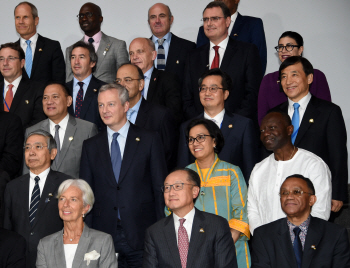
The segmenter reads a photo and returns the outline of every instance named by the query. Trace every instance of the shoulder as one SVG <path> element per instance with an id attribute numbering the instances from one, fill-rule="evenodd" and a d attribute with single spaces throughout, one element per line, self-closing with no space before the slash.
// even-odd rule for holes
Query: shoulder
<path id="1" fill-rule="evenodd" d="M 112 239 L 111 235 L 101 231 L 95 229 L 89 228 L 88 236 L 94 239 L 102 240 L 106 240 L 111 239 L 112 241 Z M 86 228 L 86 224 L 85 227 L 83 228 Z"/>
<path id="2" fill-rule="evenodd" d="M 88 121 L 82 119 L 76 118 L 75 117 L 76 123 L 78 128 L 81 128 L 90 129 L 94 127 L 94 123 L 92 123 Z M 87 135 L 90 133 L 86 133 Z"/>
<path id="3" fill-rule="evenodd" d="M 19 188 L 25 187 L 24 183 L 25 181 L 29 181 L 29 173 L 22 175 L 18 177 L 13 180 L 12 180 L 6 184 L 6 189 L 8 190 L 13 189 L 17 189 L 17 187 L 21 187 Z"/>
<path id="4" fill-rule="evenodd" d="M 197 47 L 196 46 L 196 44 L 194 42 L 181 38 L 177 36 L 172 33 L 171 42 L 172 43 L 173 41 L 176 45 L 177 44 L 188 47 L 193 48 Z"/>
<path id="5" fill-rule="evenodd" d="M 147 233 L 148 232 L 152 235 L 158 235 L 163 228 L 164 228 L 166 224 L 172 224 L 174 225 L 173 217 L 174 216 L 170 215 L 158 221 L 152 225 L 147 229 Z"/>
<path id="6" fill-rule="evenodd" d="M 250 181 L 250 183 L 253 178 L 254 180 L 254 176 L 252 176 L 256 173 L 260 173 L 262 169 L 263 170 L 269 167 L 270 165 L 270 161 L 273 160 L 274 154 L 273 156 L 273 153 L 255 165 L 253 169 L 251 174 Z M 261 179 L 257 177 L 256 180 L 260 180 Z"/>
<path id="7" fill-rule="evenodd" d="M 141 136 L 139 137 L 145 137 L 143 138 L 151 139 L 151 140 L 157 136 L 157 134 L 156 132 L 151 130 L 147 130 L 131 123 L 130 122 L 130 126 L 128 135 L 133 132 L 139 135 Z"/>
<path id="8" fill-rule="evenodd" d="M 196 211 L 195 217 L 196 217 L 196 213 L 199 217 L 204 217 L 204 222 L 208 224 L 209 227 L 213 227 L 214 230 L 216 230 L 224 228 L 229 228 L 228 221 L 224 218 L 218 215 L 211 213 L 200 211 L 197 208 Z"/>
<path id="9" fill-rule="evenodd" d="M 72 176 L 66 174 L 61 172 L 57 171 L 51 169 L 48 176 L 54 176 L 62 180 L 66 180 L 72 178 Z"/>
<path id="10" fill-rule="evenodd" d="M 101 146 L 101 142 L 103 142 L 103 140 L 107 140 L 107 131 L 106 129 L 101 132 L 100 132 L 94 136 L 90 138 L 85 140 L 84 143 L 86 146 L 90 146 L 95 147 Z"/>
<path id="11" fill-rule="evenodd" d="M 41 243 L 45 245 L 49 245 L 50 244 L 54 241 L 60 237 L 58 236 L 62 236 L 63 234 L 62 230 L 61 230 L 57 232 L 56 232 L 41 239 Z"/>
<path id="12" fill-rule="evenodd" d="M 241 115 L 234 113 L 228 112 L 230 111 L 225 111 L 225 115 L 223 115 L 228 117 L 230 121 L 235 122 L 239 122 L 241 124 L 245 125 L 251 123 L 253 123 L 254 122 L 250 119 Z"/>
<path id="13" fill-rule="evenodd" d="M 43 123 L 48 122 L 48 119 L 45 119 L 41 121 L 34 125 L 27 128 L 26 130 L 26 134 L 27 134 L 35 130 L 36 130 L 40 129 L 43 124 Z"/>
<path id="14" fill-rule="evenodd" d="M 307 150 L 300 148 L 298 148 L 298 150 L 299 154 L 297 155 L 298 157 L 303 159 L 302 161 L 303 163 L 307 162 L 311 164 L 311 163 L 322 164 L 322 165 L 326 163 L 320 157 L 313 153 Z"/>
<path id="15" fill-rule="evenodd" d="M 257 17 L 242 15 L 242 18 L 245 24 L 250 24 L 254 25 L 258 24 L 262 24 L 262 19 Z"/>
<path id="16" fill-rule="evenodd" d="M 21 241 L 21 240 L 25 241 L 25 240 L 22 236 L 17 233 L 13 231 L 7 230 L 3 228 L 0 228 L 0 232 L 1 242 L 2 245 L 6 243 L 13 244 L 17 242 L 17 241 Z"/>
<path id="17" fill-rule="evenodd" d="M 159 79 L 164 80 L 168 83 L 171 83 L 173 79 L 174 81 L 176 80 L 176 76 L 173 73 L 161 70 L 159 70 L 155 68 L 154 69 L 152 73 L 153 76 L 153 73 L 159 77 Z"/>
<path id="18" fill-rule="evenodd" d="M 318 98 L 314 96 L 313 95 L 310 101 L 310 104 L 314 105 L 316 107 L 320 107 L 323 109 L 320 111 L 324 111 L 324 109 L 326 109 L 327 113 L 332 110 L 341 110 L 341 108 L 337 105 L 331 102 Z"/>
<path id="19" fill-rule="evenodd" d="M 45 42 L 45 44 L 57 46 L 61 46 L 60 45 L 59 41 L 54 40 L 44 37 L 39 34 L 38 39 L 43 42 Z"/>
<path id="20" fill-rule="evenodd" d="M 254 230 L 254 237 L 256 234 L 256 236 L 275 237 L 276 235 L 276 230 L 278 230 L 283 224 L 287 225 L 286 220 L 286 218 L 282 218 L 267 224 L 265 224 L 259 227 Z"/>
<path id="21" fill-rule="evenodd" d="M 327 231 L 331 231 L 333 233 L 331 234 L 341 233 L 345 231 L 346 233 L 346 229 L 343 227 L 337 224 L 329 222 L 320 218 L 311 216 L 311 220 L 310 225 L 311 227 L 313 225 L 316 226 L 321 226 L 325 229 L 327 229 Z M 312 225 L 311 225 L 311 221 L 312 223 Z"/>
<path id="22" fill-rule="evenodd" d="M 107 35 L 102 32 L 102 37 L 103 39 L 107 39 L 112 43 L 125 43 L 125 41 L 123 40 L 121 40 L 117 38 L 112 37 Z"/>

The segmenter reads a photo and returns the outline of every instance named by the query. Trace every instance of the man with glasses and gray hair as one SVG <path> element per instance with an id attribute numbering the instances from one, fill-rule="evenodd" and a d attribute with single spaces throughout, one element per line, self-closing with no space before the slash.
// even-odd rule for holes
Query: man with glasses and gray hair
<path id="1" fill-rule="evenodd" d="M 40 239 L 46 236 L 62 229 L 63 225 L 58 212 L 58 205 L 56 195 L 57 190 L 60 184 L 71 176 L 50 169 L 51 164 L 57 153 L 57 146 L 55 140 L 52 135 L 43 130 L 35 130 L 27 135 L 24 144 L 24 149 L 25 161 L 29 169 L 28 173 L 8 183 L 5 192 L 5 205 L 4 228 L 10 230 L 14 231 L 23 236 L 27 242 L 27 256 L 26 254 L 27 267 L 35 268 L 37 252 L 37 247 Z"/>

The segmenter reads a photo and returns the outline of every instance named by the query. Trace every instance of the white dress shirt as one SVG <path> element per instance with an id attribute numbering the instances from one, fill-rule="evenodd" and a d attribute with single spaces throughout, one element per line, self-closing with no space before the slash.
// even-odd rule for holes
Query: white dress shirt
<path id="1" fill-rule="evenodd" d="M 5 78 L 4 81 L 4 94 L 3 96 L 5 100 L 5 98 L 9 87 L 7 87 L 11 84 L 13 85 L 12 89 L 13 95 L 14 98 L 15 96 L 15 94 L 18 88 L 20 82 L 22 78 L 22 75 L 19 76 L 19 77 L 15 79 L 12 83 L 7 82 Z"/>
<path id="2" fill-rule="evenodd" d="M 72 268 L 72 266 L 74 258 L 77 248 L 78 244 L 64 244 L 64 249 L 66 265 L 66 268 Z"/>
<path id="3" fill-rule="evenodd" d="M 221 129 L 222 122 L 224 117 L 225 111 L 225 109 L 222 110 L 222 111 L 213 117 L 213 118 L 209 116 L 205 111 L 204 114 L 204 118 L 212 121 Z"/>
<path id="4" fill-rule="evenodd" d="M 231 22 L 229 27 L 228 30 L 229 35 L 231 35 L 231 34 L 233 27 L 238 15 L 238 11 L 237 11 L 232 15 L 231 16 Z"/>
<path id="5" fill-rule="evenodd" d="M 225 51 L 228 43 L 229 37 L 228 35 L 222 42 L 217 45 L 220 47 L 218 51 L 219 55 L 219 67 L 221 66 L 222 60 L 224 56 Z M 210 42 L 209 59 L 209 69 L 210 69 L 215 56 L 215 51 L 213 47 L 216 45 L 214 43 Z"/>
<path id="6" fill-rule="evenodd" d="M 182 218 L 178 217 L 174 212 L 173 215 L 174 224 L 176 235 L 176 240 L 178 245 L 178 230 L 180 226 L 180 219 L 186 219 L 186 220 L 183 225 L 185 228 L 188 235 L 189 243 L 190 241 L 192 228 L 194 216 L 195 214 L 195 209 L 193 206 L 193 209 L 186 215 Z"/>
<path id="7" fill-rule="evenodd" d="M 130 126 L 130 122 L 127 120 L 125 124 L 118 132 L 119 134 L 117 138 L 118 143 L 120 148 L 121 157 L 123 160 L 123 157 L 125 146 L 129 128 Z M 111 146 L 113 138 L 113 135 L 115 132 L 107 126 L 107 133 L 108 139 L 109 151 L 111 154 Z"/>
<path id="8" fill-rule="evenodd" d="M 31 41 L 30 45 L 32 52 L 32 59 L 33 61 L 35 51 L 38 38 L 38 33 L 35 33 L 29 40 Z M 26 53 L 27 47 L 28 46 L 26 42 L 27 40 L 22 38 L 21 36 L 20 39 L 20 45 L 24 52 L 25 53 Z M 26 65 L 23 66 L 26 68 Z"/>
<path id="9" fill-rule="evenodd" d="M 304 115 L 308 104 L 312 96 L 309 91 L 309 93 L 300 100 L 297 103 L 300 105 L 299 110 L 299 127 L 302 120 L 302 119 Z M 288 98 L 288 114 L 292 120 L 292 118 L 294 113 L 294 106 L 293 106 L 295 102 L 294 102 Z"/>
<path id="10" fill-rule="evenodd" d="M 251 174 L 249 182 L 247 207 L 248 211 L 249 226 L 252 234 L 255 229 L 261 225 L 269 223 L 278 219 L 286 217 L 286 214 L 282 211 L 279 194 L 281 185 L 288 176 L 295 174 L 300 174 L 308 178 L 313 182 L 316 194 L 317 200 L 312 208 L 311 215 L 328 221 L 331 210 L 331 195 L 332 191 L 331 184 L 331 174 L 329 169 L 325 162 L 319 157 L 312 153 L 298 147 L 298 150 L 291 160 L 283 161 L 276 161 L 273 153 L 255 166 Z"/>
<path id="11" fill-rule="evenodd" d="M 35 177 L 38 176 L 39 176 L 40 179 L 38 183 L 39 184 L 40 192 L 40 198 L 42 195 L 42 193 L 45 185 L 46 179 L 50 170 L 50 168 L 48 168 L 41 173 L 37 175 L 29 171 L 30 178 L 29 183 L 29 197 L 28 208 L 30 209 L 31 198 L 32 192 L 34 188 L 35 184 Z M 51 197 L 54 198 L 56 197 Z"/>
<path id="12" fill-rule="evenodd" d="M 69 113 L 67 113 L 67 115 L 57 124 L 60 126 L 59 130 L 60 148 L 61 149 L 63 145 L 65 134 L 66 128 L 67 130 L 67 126 L 69 119 Z M 56 124 L 50 119 L 49 120 L 50 133 L 54 138 L 55 136 L 55 128 Z"/>

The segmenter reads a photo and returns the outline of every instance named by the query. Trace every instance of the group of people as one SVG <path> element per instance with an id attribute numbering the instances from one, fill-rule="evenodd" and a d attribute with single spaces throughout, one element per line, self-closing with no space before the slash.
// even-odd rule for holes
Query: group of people
<path id="1" fill-rule="evenodd" d="M 340 107 L 333 103 L 325 75 L 302 56 L 304 48 L 303 39 L 297 32 L 287 31 L 281 35 L 275 48 L 281 62 L 279 70 L 263 77 L 266 69 L 266 43 L 262 19 L 240 15 L 237 11 L 239 0 L 219 0 L 208 3 L 203 12 L 203 25 L 199 30 L 196 44 L 169 32 L 174 19 L 169 7 L 161 3 L 155 4 L 148 9 L 148 22 L 153 35 L 149 38 L 138 37 L 131 42 L 128 50 L 124 41 L 104 34 L 101 30 L 103 19 L 101 8 L 94 3 L 85 3 L 77 15 L 84 37 L 66 49 L 64 58 L 59 42 L 40 36 L 36 30 L 39 20 L 37 7 L 28 2 L 21 2 L 14 9 L 15 24 L 20 40 L 0 45 L 0 67 L 3 98 L 0 114 L 0 223 L 0 267 L 183 267 L 350 267 L 350 249 L 346 229 L 331 222 L 347 200 L 348 169 L 347 165 L 346 128 Z"/>

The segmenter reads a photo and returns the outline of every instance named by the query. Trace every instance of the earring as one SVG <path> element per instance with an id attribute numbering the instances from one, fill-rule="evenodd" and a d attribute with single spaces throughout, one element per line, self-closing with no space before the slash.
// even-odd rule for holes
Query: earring
<path id="1" fill-rule="evenodd" d="M 82 214 L 83 219 L 85 216 L 85 214 Z"/>

